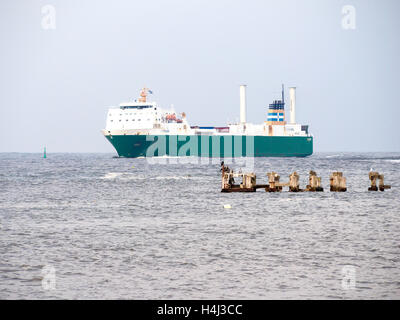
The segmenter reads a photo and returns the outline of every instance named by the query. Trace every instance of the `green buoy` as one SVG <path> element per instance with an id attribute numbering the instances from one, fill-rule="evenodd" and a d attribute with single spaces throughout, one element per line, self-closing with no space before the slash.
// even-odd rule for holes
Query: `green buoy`
<path id="1" fill-rule="evenodd" d="M 44 158 L 48 157 L 46 155 L 46 147 L 44 147 L 44 154 L 43 158 Z"/>

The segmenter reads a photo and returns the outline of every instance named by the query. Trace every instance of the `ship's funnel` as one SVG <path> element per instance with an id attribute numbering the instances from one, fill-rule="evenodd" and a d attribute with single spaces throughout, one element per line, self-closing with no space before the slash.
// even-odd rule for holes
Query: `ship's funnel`
<path id="1" fill-rule="evenodd" d="M 244 124 L 245 122 L 246 124 L 246 85 L 240 85 L 240 123 Z"/>
<path id="2" fill-rule="evenodd" d="M 296 123 L 295 116 L 296 98 L 296 87 L 290 87 L 289 91 L 290 97 L 290 122 L 291 124 L 295 124 Z"/>

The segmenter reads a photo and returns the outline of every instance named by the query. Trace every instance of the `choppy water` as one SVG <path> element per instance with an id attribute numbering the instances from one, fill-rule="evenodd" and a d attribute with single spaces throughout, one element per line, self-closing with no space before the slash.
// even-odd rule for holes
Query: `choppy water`
<path id="1" fill-rule="evenodd" d="M 301 175 L 301 186 L 305 186 L 309 170 L 314 169 L 322 178 L 325 193 L 269 193 L 259 190 L 255 193 L 221 194 L 218 165 L 181 164 L 151 165 L 144 159 L 118 159 L 109 154 L 49 154 L 46 160 L 39 154 L 11 154 L 0 154 L 0 299 L 51 298 L 82 299 L 88 298 L 157 299 L 220 299 L 278 299 L 311 298 L 333 299 L 378 298 L 387 299 L 400 298 L 400 184 L 400 154 L 319 154 L 303 159 L 256 159 L 255 168 L 259 183 L 266 182 L 265 173 L 272 170 L 279 172 L 284 181 L 294 169 Z M 369 168 L 385 174 L 385 182 L 393 188 L 384 192 L 367 192 Z M 347 178 L 348 193 L 329 193 L 329 173 L 342 170 Z M 223 204 L 230 204 L 232 209 L 224 209 Z M 350 276 L 343 275 L 344 270 L 350 270 Z M 348 276 L 351 282 L 341 283 Z"/>

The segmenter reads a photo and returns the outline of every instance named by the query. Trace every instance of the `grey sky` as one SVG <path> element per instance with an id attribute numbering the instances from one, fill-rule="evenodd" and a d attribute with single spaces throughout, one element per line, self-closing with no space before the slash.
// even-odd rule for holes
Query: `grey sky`
<path id="1" fill-rule="evenodd" d="M 400 151 L 399 127 L 400 109 L 398 94 L 400 67 L 400 0 L 324 1 L 319 0 L 253 1 L 218 0 L 206 1 L 111 1 L 1 0 L 0 5 L 0 39 L 1 43 L 0 76 L 0 151 L 41 152 L 45 144 L 49 152 L 114 152 L 113 148 L 100 133 L 105 124 L 107 107 L 137 97 L 141 86 L 146 85 L 154 91 L 153 99 L 166 108 L 172 104 L 178 112 L 185 111 L 190 125 L 222 125 L 239 118 L 239 84 L 247 84 L 247 117 L 249 122 L 260 123 L 266 119 L 266 105 L 279 96 L 281 83 L 297 87 L 297 121 L 309 125 L 315 139 L 314 151 Z M 56 8 L 56 30 L 43 30 L 41 7 L 49 3 Z M 342 8 L 346 4 L 356 8 L 356 30 L 342 29 Z"/>

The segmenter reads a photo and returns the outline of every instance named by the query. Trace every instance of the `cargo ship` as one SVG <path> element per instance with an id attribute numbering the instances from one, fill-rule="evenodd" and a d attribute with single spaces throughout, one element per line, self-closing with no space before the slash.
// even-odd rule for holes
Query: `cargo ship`
<path id="1" fill-rule="evenodd" d="M 282 95 L 279 100 L 274 100 L 267 108 L 266 120 L 260 124 L 254 124 L 246 122 L 246 85 L 241 85 L 239 90 L 240 102 L 240 121 L 223 126 L 190 126 L 184 112 L 176 113 L 173 108 L 169 110 L 160 108 L 156 102 L 149 102 L 147 96 L 153 92 L 146 87 L 141 90 L 139 98 L 133 101 L 121 103 L 118 107 L 111 107 L 108 111 L 105 128 L 101 132 L 113 146 L 119 156 L 132 158 L 139 157 L 180 156 L 211 157 L 227 158 L 240 157 L 305 157 L 313 154 L 313 137 L 308 131 L 308 125 L 297 124 L 295 119 L 296 103 L 296 87 L 289 87 L 290 107 L 290 120 L 286 122 L 285 111 L 285 98 L 284 88 L 282 84 Z"/>

